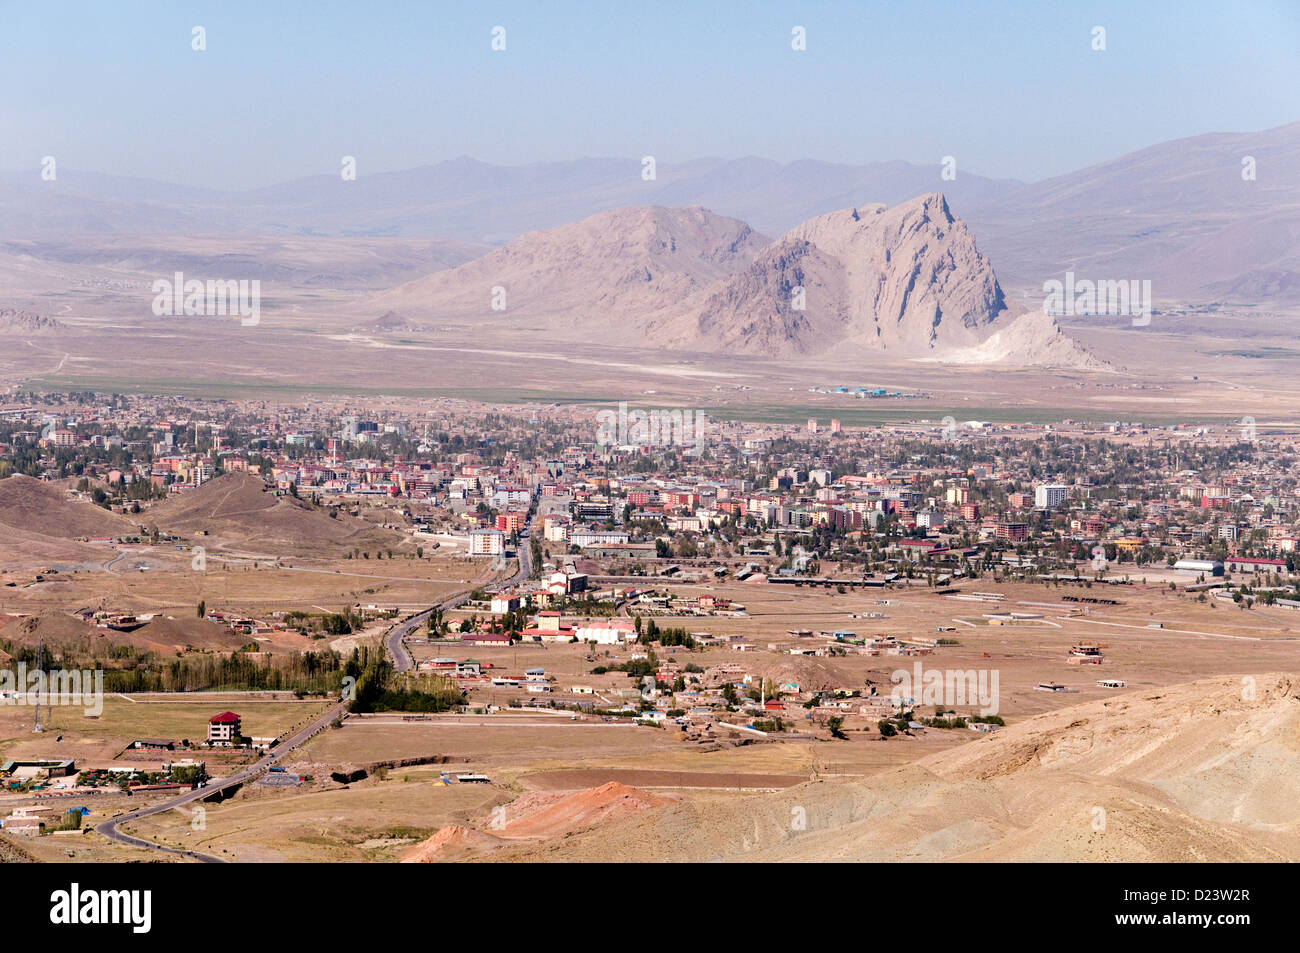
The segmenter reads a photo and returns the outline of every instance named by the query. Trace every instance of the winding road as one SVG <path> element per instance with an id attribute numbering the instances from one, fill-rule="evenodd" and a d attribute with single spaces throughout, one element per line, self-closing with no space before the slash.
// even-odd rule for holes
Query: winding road
<path id="1" fill-rule="evenodd" d="M 97 832 L 110 840 L 130 846 L 158 851 L 205 863 L 225 863 L 227 859 L 202 852 L 170 847 L 123 833 L 118 828 L 121 824 L 180 808 L 187 804 L 212 797 L 216 793 L 249 782 L 263 773 L 280 758 L 303 744 L 336 719 L 346 715 L 346 701 L 340 700 L 299 730 L 275 745 L 261 759 L 230 776 L 158 803 L 108 819 L 95 826 Z M 432 611 L 432 607 L 407 618 L 396 626 L 385 638 L 385 645 L 393 657 L 396 672 L 406 672 L 414 669 L 414 660 L 403 639 L 425 623 Z M 518 553 L 520 570 L 504 585 L 517 585 L 531 576 L 531 540 L 522 534 Z M 470 594 L 462 594 L 442 603 L 437 607 L 444 610 L 456 607 L 468 599 Z"/>
<path id="2" fill-rule="evenodd" d="M 208 798 L 220 791 L 248 782 L 264 772 L 281 757 L 304 743 L 345 713 L 345 702 L 339 701 L 298 731 L 272 747 L 266 756 L 232 775 L 162 802 L 114 817 L 96 825 L 95 830 L 108 839 L 131 846 L 150 849 L 181 856 L 201 862 L 214 863 L 226 862 L 223 858 L 195 851 L 169 847 L 122 833 L 117 829 L 120 824 L 179 808 L 191 802 Z"/>
<path id="3" fill-rule="evenodd" d="M 415 667 L 414 659 L 403 640 L 428 621 L 432 608 L 414 615 L 393 629 L 385 638 L 385 645 L 394 662 L 395 672 L 402 673 L 413 671 Z M 529 529 L 526 523 L 518 548 L 519 569 L 513 577 L 497 584 L 505 588 L 516 586 L 527 580 L 532 574 L 531 538 L 525 535 Z M 469 593 L 463 593 L 439 604 L 436 608 L 445 611 L 455 608 L 469 599 Z"/>

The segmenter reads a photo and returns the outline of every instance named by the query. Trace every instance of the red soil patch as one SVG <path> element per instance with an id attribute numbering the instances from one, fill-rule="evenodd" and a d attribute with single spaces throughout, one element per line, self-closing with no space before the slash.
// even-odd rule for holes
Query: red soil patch
<path id="1" fill-rule="evenodd" d="M 442 828 L 425 840 L 409 848 L 401 858 L 401 863 L 429 863 L 456 859 L 465 855 L 487 851 L 503 846 L 499 839 L 488 834 L 460 825 L 453 825 Z"/>
<path id="2" fill-rule="evenodd" d="M 565 795 L 537 792 L 526 794 L 505 807 L 505 826 L 497 833 L 506 838 L 548 838 L 591 827 L 616 819 L 671 803 L 671 798 L 650 794 L 614 780 L 597 787 Z"/>
<path id="3" fill-rule="evenodd" d="M 510 804 L 497 809 L 480 823 L 484 827 L 492 826 L 491 834 L 484 830 L 457 825 L 444 827 L 427 839 L 409 849 L 402 858 L 402 863 L 428 863 L 455 860 L 497 849 L 514 840 L 540 840 L 564 835 L 668 804 L 673 798 L 657 796 L 617 782 L 611 782 L 597 787 L 564 795 L 544 792 L 526 794 Z"/>

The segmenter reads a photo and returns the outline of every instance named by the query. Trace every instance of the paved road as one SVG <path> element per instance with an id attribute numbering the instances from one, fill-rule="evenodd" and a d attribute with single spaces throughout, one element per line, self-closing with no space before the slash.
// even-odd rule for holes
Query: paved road
<path id="1" fill-rule="evenodd" d="M 414 659 L 403 639 L 427 623 L 432 607 L 413 616 L 392 630 L 385 638 L 385 645 L 394 662 L 395 672 L 402 673 L 413 671 L 415 667 Z M 531 539 L 522 536 L 518 547 L 519 571 L 512 577 L 497 584 L 503 589 L 521 584 L 532 575 L 532 562 Z M 469 599 L 469 593 L 464 593 L 440 603 L 437 607 L 443 611 L 454 609 Z"/>
<path id="2" fill-rule="evenodd" d="M 282 756 L 297 748 L 346 712 L 346 703 L 340 700 L 303 728 L 273 747 L 263 758 L 228 777 L 162 802 L 117 816 L 96 825 L 95 830 L 110 840 L 132 846 L 172 854 L 205 863 L 225 863 L 225 859 L 211 854 L 169 847 L 122 833 L 117 829 L 120 824 L 179 808 L 231 787 L 248 782 L 263 773 Z M 397 626 L 384 640 L 393 658 L 398 672 L 413 670 L 413 658 L 401 639 L 427 621 L 432 608 L 416 614 Z M 523 539 L 519 548 L 520 569 L 507 585 L 516 585 L 531 576 L 531 555 L 530 540 Z M 443 610 L 455 607 L 468 599 L 468 593 L 439 604 Z"/>
<path id="3" fill-rule="evenodd" d="M 605 723 L 597 722 L 568 722 L 527 720 L 508 720 L 497 717 L 481 718 L 477 721 L 440 721 L 436 722 L 370 721 L 364 723 L 349 721 L 348 725 L 370 725 L 412 727 L 412 728 L 436 726 L 440 728 L 453 727 L 495 728 L 515 727 L 572 729 L 577 728 L 639 728 L 637 724 L 627 721 Z"/>
<path id="4" fill-rule="evenodd" d="M 345 702 L 339 701 L 303 728 L 271 748 L 266 756 L 230 776 L 159 803 L 109 819 L 97 825 L 95 830 L 109 839 L 132 846 L 150 849 L 186 857 L 200 862 L 217 863 L 225 862 L 223 858 L 199 852 L 167 847 L 150 841 L 124 834 L 117 830 L 120 824 L 171 810 L 211 796 L 217 792 L 251 780 L 264 772 L 281 757 L 303 744 L 345 712 Z"/>
<path id="5" fill-rule="evenodd" d="M 427 609 L 418 613 L 396 627 L 385 638 L 385 645 L 394 662 L 395 672 L 402 673 L 413 671 L 414 661 L 409 649 L 404 642 L 404 638 L 426 624 L 433 609 Z M 446 609 L 453 608 L 466 600 L 469 595 L 461 595 L 440 604 L 439 608 Z"/>
<path id="6" fill-rule="evenodd" d="M 531 530 L 532 518 L 530 515 L 521 534 L 518 549 L 520 568 L 514 577 L 504 585 L 513 586 L 518 585 L 527 580 L 532 574 L 532 567 Z"/>

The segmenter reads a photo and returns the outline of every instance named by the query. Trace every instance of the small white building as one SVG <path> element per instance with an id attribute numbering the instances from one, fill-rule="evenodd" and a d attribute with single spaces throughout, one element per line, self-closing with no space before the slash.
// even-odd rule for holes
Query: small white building
<path id="1" fill-rule="evenodd" d="M 945 523 L 944 515 L 936 511 L 929 510 L 916 512 L 916 526 L 928 529 L 939 529 L 944 527 Z"/>
<path id="2" fill-rule="evenodd" d="M 1211 575 L 1212 576 L 1222 576 L 1224 572 L 1224 563 L 1214 560 L 1185 558 L 1176 561 L 1172 568 L 1177 571 Z"/>
<path id="3" fill-rule="evenodd" d="M 583 529 L 570 531 L 569 540 L 571 545 L 583 548 L 590 546 L 623 545 L 627 543 L 629 538 L 627 532 Z"/>
<path id="4" fill-rule="evenodd" d="M 520 597 L 517 595 L 496 595 L 491 600 L 490 606 L 493 613 L 504 613 L 516 611 L 520 608 Z"/>
<path id="5" fill-rule="evenodd" d="M 636 638 L 634 623 L 625 619 L 608 619 L 575 628 L 574 634 L 579 641 L 592 642 L 599 644 L 617 644 L 632 641 Z"/>

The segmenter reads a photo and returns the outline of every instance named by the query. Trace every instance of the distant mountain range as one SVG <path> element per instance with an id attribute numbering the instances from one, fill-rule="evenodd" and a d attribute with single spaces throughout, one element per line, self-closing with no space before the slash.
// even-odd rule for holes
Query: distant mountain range
<path id="1" fill-rule="evenodd" d="M 1300 304 L 1300 126 L 1299 122 L 1257 133 L 1203 135 L 1153 146 L 1111 161 L 971 203 L 957 205 L 1007 286 L 1041 290 L 1042 282 L 1072 269 L 1080 278 L 1113 280 L 1150 279 L 1155 299 L 1167 303 L 1212 303 L 1291 306 Z"/>
<path id="2" fill-rule="evenodd" d="M 12 238 L 88 233 L 218 235 L 239 234 L 313 236 L 430 237 L 500 245 L 530 231 L 556 227 L 614 208 L 654 205 L 673 207 L 699 205 L 723 215 L 740 218 L 760 230 L 776 235 L 817 214 L 868 202 L 893 204 L 939 188 L 961 205 L 988 201 L 1021 188 L 1023 183 L 960 173 L 955 181 L 941 181 L 939 169 L 897 161 L 855 166 L 808 160 L 784 164 L 757 158 L 695 160 L 678 164 L 657 162 L 654 180 L 645 180 L 640 157 L 587 159 L 520 166 L 500 166 L 462 158 L 401 172 L 361 174 L 353 182 L 338 175 L 319 175 L 253 191 L 223 192 L 61 169 L 55 182 L 42 182 L 37 174 L 0 173 L 0 232 Z"/>
<path id="3" fill-rule="evenodd" d="M 170 236 L 205 236 L 232 244 L 345 237 L 443 243 L 403 248 L 404 262 L 389 271 L 399 282 L 419 273 L 419 258 L 436 267 L 450 267 L 529 232 L 560 227 L 616 208 L 697 206 L 745 222 L 759 234 L 781 235 L 818 216 L 877 203 L 889 206 L 941 190 L 994 263 L 1010 296 L 1029 304 L 1045 282 L 1071 271 L 1090 280 L 1150 279 L 1154 298 L 1163 304 L 1300 305 L 1300 122 L 1255 133 L 1214 133 L 1163 143 L 1097 165 L 1033 184 L 981 177 L 960 168 L 950 182 L 941 179 L 941 167 L 892 162 L 851 165 L 807 160 L 784 164 L 756 158 L 659 162 L 652 180 L 643 179 L 641 157 L 498 166 L 463 158 L 402 172 L 360 175 L 354 182 L 326 174 L 251 191 L 223 192 L 62 169 L 54 182 L 41 181 L 38 171 L 0 174 L 0 252 L 66 262 L 75 260 L 77 240 L 97 244 L 96 261 L 112 265 L 102 239 L 121 239 L 142 262 Z M 385 271 L 376 265 L 347 279 L 353 287 L 379 284 Z"/>

